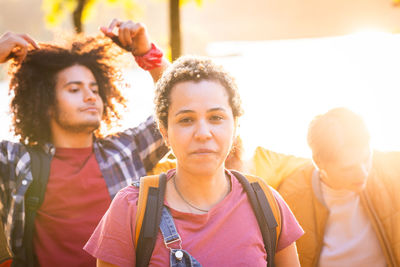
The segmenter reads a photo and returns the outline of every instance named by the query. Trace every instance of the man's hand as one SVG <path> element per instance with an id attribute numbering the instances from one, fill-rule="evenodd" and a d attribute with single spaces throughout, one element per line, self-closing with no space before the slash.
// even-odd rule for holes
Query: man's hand
<path id="1" fill-rule="evenodd" d="M 113 19 L 108 27 L 101 27 L 100 30 L 107 36 L 114 40 L 117 44 L 126 49 L 132 52 L 133 56 L 140 56 L 146 54 L 151 48 L 151 43 L 148 36 L 147 31 L 144 25 L 140 23 L 136 23 L 132 21 L 127 21 L 123 22 L 117 19 Z M 113 30 L 118 27 L 118 35 L 114 34 Z"/>
<path id="2" fill-rule="evenodd" d="M 26 56 L 28 51 L 29 45 L 31 45 L 38 50 L 39 46 L 36 43 L 31 37 L 26 34 L 20 34 L 9 32 L 7 32 L 0 37 L 0 63 L 4 63 L 11 58 L 15 58 L 17 61 L 21 62 Z"/>
<path id="3" fill-rule="evenodd" d="M 101 27 L 100 30 L 107 36 L 123 48 L 131 52 L 135 56 L 141 56 L 149 52 L 151 48 L 151 44 L 149 36 L 145 27 L 143 24 L 130 21 L 123 22 L 117 19 L 113 19 L 108 27 Z M 163 58 L 161 66 L 153 69 L 149 71 L 154 81 L 156 83 L 161 76 L 163 72 L 170 64 L 165 58 Z M 114 34 L 113 30 L 118 27 L 118 35 Z"/>

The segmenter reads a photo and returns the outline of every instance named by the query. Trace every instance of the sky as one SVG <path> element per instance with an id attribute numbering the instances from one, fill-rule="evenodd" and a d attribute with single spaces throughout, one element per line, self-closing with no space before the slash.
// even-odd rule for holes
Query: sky
<path id="1" fill-rule="evenodd" d="M 400 35 L 371 31 L 366 31 L 345 36 L 324 38 L 283 40 L 278 41 L 222 43 L 210 45 L 210 54 L 218 55 L 217 60 L 225 64 L 237 79 L 244 104 L 245 114 L 242 118 L 241 131 L 245 144 L 251 151 L 258 145 L 277 151 L 303 156 L 311 156 L 306 144 L 307 127 L 313 117 L 336 107 L 347 107 L 363 116 L 371 132 L 373 147 L 380 150 L 400 150 L 400 128 L 398 123 L 400 118 L 399 92 L 400 84 L 398 73 L 400 61 Z M 238 55 L 231 57 L 223 57 L 224 53 Z"/>
<path id="2" fill-rule="evenodd" d="M 347 107 L 363 116 L 371 132 L 373 147 L 380 150 L 400 150 L 400 130 L 399 121 L 400 113 L 399 96 L 400 80 L 398 76 L 400 61 L 400 35 L 373 31 L 365 31 L 345 36 L 318 38 L 248 42 L 226 42 L 212 43 L 207 46 L 207 52 L 217 63 L 221 64 L 236 78 L 243 103 L 245 114 L 241 119 L 239 132 L 243 140 L 245 148 L 245 157 L 249 158 L 257 145 L 279 152 L 309 157 L 310 153 L 306 143 L 307 126 L 314 116 L 336 107 Z M 150 75 L 139 69 L 125 71 L 126 82 L 131 86 L 123 92 L 128 98 L 128 109 L 125 114 L 122 128 L 137 125 L 153 112 L 153 85 Z M 0 121 L 9 122 L 8 110 L 7 82 L 1 82 L 0 87 Z M 0 130 L 0 139 L 11 139 L 7 124 L 2 123 Z"/>

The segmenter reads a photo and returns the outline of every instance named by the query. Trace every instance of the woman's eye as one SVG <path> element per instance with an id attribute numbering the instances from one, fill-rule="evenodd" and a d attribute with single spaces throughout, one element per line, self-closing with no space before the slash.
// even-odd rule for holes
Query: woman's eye
<path id="1" fill-rule="evenodd" d="M 74 93 L 79 91 L 79 88 L 70 88 L 69 91 Z"/>
<path id="2" fill-rule="evenodd" d="M 188 117 L 184 118 L 183 118 L 179 120 L 179 124 L 180 123 L 186 124 L 191 122 L 194 120 L 191 118 L 186 118 Z"/>
<path id="3" fill-rule="evenodd" d="M 213 121 L 219 121 L 223 120 L 223 117 L 218 115 L 214 115 L 210 117 L 210 120 Z"/>

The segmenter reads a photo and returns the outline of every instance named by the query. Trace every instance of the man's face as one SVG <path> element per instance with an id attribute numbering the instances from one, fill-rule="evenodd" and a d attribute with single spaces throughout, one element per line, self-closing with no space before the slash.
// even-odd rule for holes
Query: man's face
<path id="1" fill-rule="evenodd" d="M 363 148 L 343 147 L 341 150 L 340 156 L 336 159 L 326 162 L 321 162 L 320 165 L 321 178 L 324 183 L 330 187 L 338 190 L 345 189 L 358 192 L 364 188 L 372 165 L 372 152 L 369 146 Z"/>
<path id="2" fill-rule="evenodd" d="M 91 133 L 99 127 L 102 118 L 103 110 L 103 102 L 98 91 L 98 86 L 93 74 L 87 67 L 80 65 L 74 65 L 72 66 L 60 71 L 56 76 L 55 99 L 55 107 L 50 108 L 51 121 L 51 125 L 53 132 L 55 127 L 67 132 L 73 132 L 80 133 L 84 132 Z"/>

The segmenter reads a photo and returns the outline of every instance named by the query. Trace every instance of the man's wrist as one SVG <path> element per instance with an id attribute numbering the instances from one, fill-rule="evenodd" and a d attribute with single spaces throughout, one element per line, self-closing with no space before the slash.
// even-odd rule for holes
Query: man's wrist
<path id="1" fill-rule="evenodd" d="M 150 50 L 146 53 L 140 56 L 134 56 L 137 63 L 141 68 L 147 71 L 160 67 L 162 65 L 163 53 L 160 49 L 156 47 L 154 43 L 151 43 L 151 47 Z"/>

